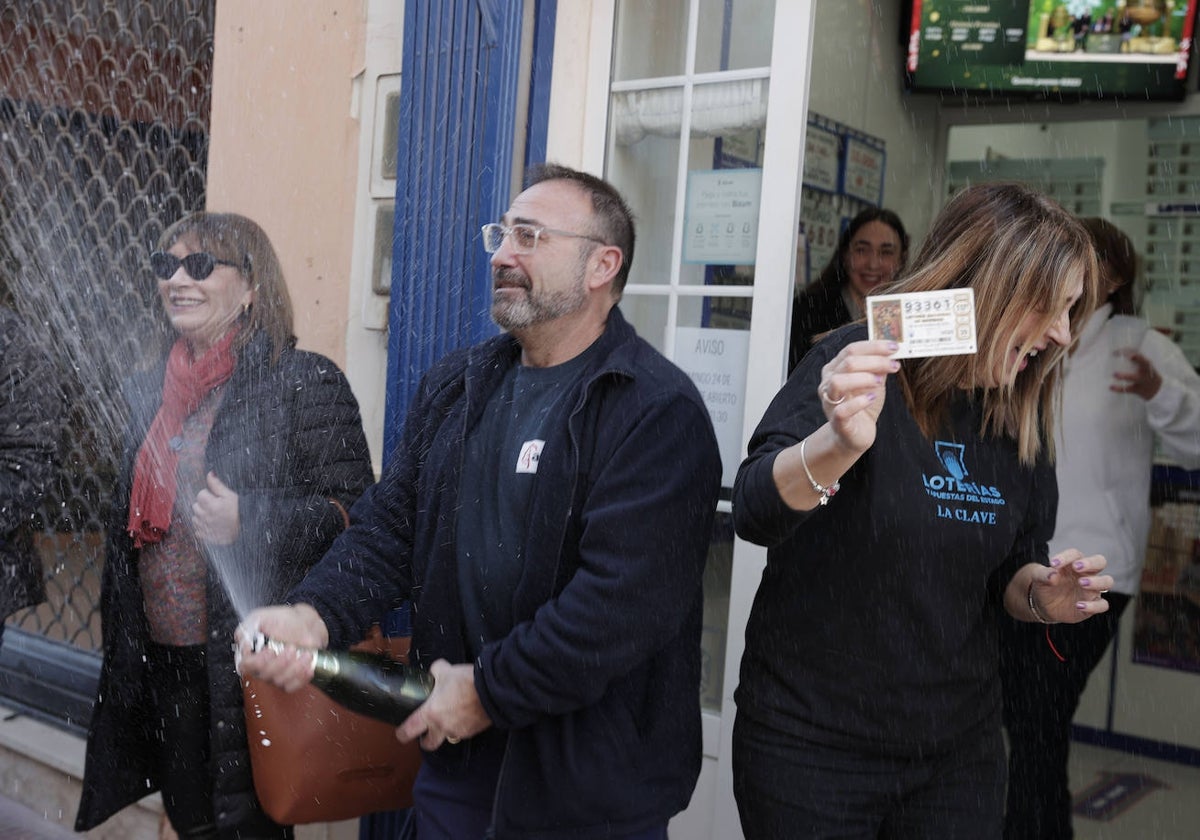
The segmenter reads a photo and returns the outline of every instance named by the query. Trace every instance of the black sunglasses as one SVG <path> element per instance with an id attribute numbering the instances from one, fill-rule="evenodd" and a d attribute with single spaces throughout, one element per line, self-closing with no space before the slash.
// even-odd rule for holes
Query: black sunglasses
<path id="1" fill-rule="evenodd" d="M 218 264 L 238 267 L 238 263 L 219 259 L 206 252 L 196 252 L 181 258 L 169 253 L 161 251 L 155 251 L 150 256 L 151 267 L 156 277 L 163 280 L 170 279 L 182 265 L 189 277 L 196 281 L 202 281 L 209 277 Z"/>

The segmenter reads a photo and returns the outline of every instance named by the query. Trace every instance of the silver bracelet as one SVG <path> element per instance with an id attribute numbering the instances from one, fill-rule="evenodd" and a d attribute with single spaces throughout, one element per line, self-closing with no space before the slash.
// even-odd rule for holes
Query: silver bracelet
<path id="1" fill-rule="evenodd" d="M 1059 623 L 1057 621 L 1047 620 L 1042 614 L 1036 605 L 1033 595 L 1034 581 L 1031 579 L 1027 592 L 1027 599 L 1029 608 L 1033 616 L 1041 623 L 1046 625 Z"/>
<path id="2" fill-rule="evenodd" d="M 812 475 L 807 464 L 805 453 L 806 438 L 800 442 L 800 455 L 802 466 L 814 492 L 818 494 L 819 498 L 819 504 L 823 506 L 827 504 L 830 498 L 836 494 L 840 489 L 840 482 L 836 481 L 827 487 L 817 482 Z"/>

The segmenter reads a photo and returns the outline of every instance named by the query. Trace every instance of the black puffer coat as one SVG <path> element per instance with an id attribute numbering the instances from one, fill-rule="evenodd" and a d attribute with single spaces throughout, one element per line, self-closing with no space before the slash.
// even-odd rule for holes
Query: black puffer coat
<path id="1" fill-rule="evenodd" d="M 259 336 L 241 351 L 215 418 L 206 448 L 206 466 L 239 495 L 240 536 L 234 544 L 212 552 L 207 591 L 209 640 L 207 644 L 215 814 L 221 837 L 271 837 L 282 833 L 261 810 L 253 788 L 239 679 L 233 667 L 232 641 L 239 614 L 259 605 L 279 602 L 321 556 L 344 526 L 344 512 L 372 482 L 369 455 L 355 398 L 338 366 L 320 355 L 288 349 L 272 367 L 265 341 Z M 143 652 L 149 637 L 137 567 L 138 554 L 126 530 L 133 462 L 161 401 L 163 365 L 129 382 L 126 394 L 130 415 L 102 582 L 104 661 L 89 732 L 84 783 L 75 829 L 85 831 L 158 788 L 148 689 L 145 682 Z M 213 567 L 233 568 L 239 595 L 231 599 Z"/>
<path id="2" fill-rule="evenodd" d="M 63 396 L 55 384 L 52 366 L 46 354 L 39 350 L 29 334 L 28 328 L 13 311 L 0 307 L 0 622 L 19 609 L 43 601 L 45 596 L 42 564 L 33 546 L 31 519 L 51 478 L 63 413 Z"/>

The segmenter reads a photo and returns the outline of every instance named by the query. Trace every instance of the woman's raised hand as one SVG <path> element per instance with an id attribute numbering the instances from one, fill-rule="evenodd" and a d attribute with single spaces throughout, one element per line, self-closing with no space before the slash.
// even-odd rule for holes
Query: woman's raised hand
<path id="1" fill-rule="evenodd" d="M 1150 400 L 1156 395 L 1162 384 L 1162 378 L 1150 360 L 1133 348 L 1123 348 L 1114 352 L 1130 360 L 1133 369 L 1129 371 L 1114 371 L 1114 380 L 1110 385 L 1110 390 L 1119 393 L 1133 393 L 1145 400 Z"/>
<path id="2" fill-rule="evenodd" d="M 857 341 L 846 346 L 829 362 L 823 367 L 818 392 L 826 418 L 840 444 L 851 451 L 863 452 L 874 443 L 877 421 L 884 403 L 886 375 L 899 371 L 900 363 L 891 357 L 899 347 L 894 341 Z"/>

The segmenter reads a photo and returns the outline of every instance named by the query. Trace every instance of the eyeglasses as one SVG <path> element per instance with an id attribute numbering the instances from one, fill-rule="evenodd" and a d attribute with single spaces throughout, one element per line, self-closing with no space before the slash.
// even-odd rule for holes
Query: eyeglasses
<path id="1" fill-rule="evenodd" d="M 209 277 L 217 265 L 224 265 L 239 267 L 238 263 L 228 261 L 217 258 L 206 252 L 196 252 L 181 258 L 169 253 L 161 251 L 155 251 L 150 256 L 151 267 L 156 277 L 163 280 L 170 279 L 182 265 L 189 277 L 196 281 L 202 281 Z"/>
<path id="2" fill-rule="evenodd" d="M 584 239 L 603 245 L 608 245 L 605 241 L 593 236 L 526 224 L 517 224 L 508 226 L 493 223 L 482 225 L 483 245 L 486 252 L 495 253 L 500 249 L 506 237 L 511 237 L 512 250 L 518 254 L 529 254 L 535 251 L 541 234 L 548 233 L 559 236 Z"/>

